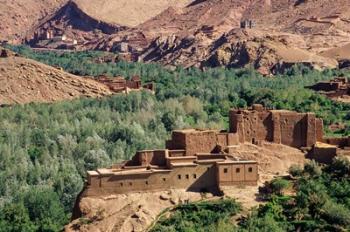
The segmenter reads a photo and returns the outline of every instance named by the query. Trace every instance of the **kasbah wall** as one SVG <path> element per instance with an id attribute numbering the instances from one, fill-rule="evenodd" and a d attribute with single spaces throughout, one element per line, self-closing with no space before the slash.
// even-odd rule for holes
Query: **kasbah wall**
<path id="1" fill-rule="evenodd" d="M 283 110 L 267 110 L 260 105 L 255 105 L 250 109 L 231 110 L 229 114 L 230 131 L 204 130 L 189 129 L 172 131 L 172 139 L 166 142 L 166 148 L 162 150 L 147 150 L 137 152 L 131 160 L 116 164 L 109 168 L 88 172 L 86 186 L 81 196 L 97 196 L 133 192 L 167 190 L 173 188 L 179 188 L 192 191 L 220 193 L 222 186 L 256 185 L 259 178 L 257 161 L 251 160 L 239 160 L 234 154 L 235 148 L 241 143 L 251 143 L 259 145 L 262 141 L 281 144 L 309 151 L 309 157 L 321 162 L 330 162 L 336 155 L 348 153 L 349 138 L 330 139 L 323 136 L 323 122 L 312 113 L 300 113 Z"/>

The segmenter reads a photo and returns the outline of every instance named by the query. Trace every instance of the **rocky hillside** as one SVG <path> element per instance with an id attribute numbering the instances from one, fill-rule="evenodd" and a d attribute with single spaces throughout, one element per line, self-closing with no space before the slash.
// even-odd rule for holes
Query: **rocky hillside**
<path id="1" fill-rule="evenodd" d="M 7 40 L 13 43 L 20 43 L 25 38 L 28 28 L 34 27 L 41 19 L 45 21 L 45 17 L 56 12 L 60 7 L 69 0 L 0 0 L 0 40 Z"/>
<path id="2" fill-rule="evenodd" d="M 170 0 L 164 1 L 154 0 L 150 1 L 138 0 L 127 1 L 121 0 L 116 1 L 106 0 L 101 1 L 93 0 L 72 0 L 45 21 L 39 22 L 27 35 L 31 38 L 30 44 L 34 46 L 56 48 L 93 49 L 121 52 L 130 60 L 140 60 L 146 62 L 159 62 L 165 65 L 178 65 L 202 67 L 224 65 L 230 67 L 242 67 L 250 65 L 267 74 L 296 63 L 303 63 L 315 68 L 334 68 L 350 58 L 347 54 L 341 56 L 341 61 L 335 54 L 333 50 L 348 45 L 350 36 L 350 0 L 337 0 L 333 1 L 319 0 L 249 0 L 245 1 L 237 0 L 188 0 L 176 1 Z M 245 20 L 247 25 L 239 25 Z M 47 32 L 51 32 L 51 36 L 47 37 Z"/>
<path id="3" fill-rule="evenodd" d="M 92 80 L 88 80 L 81 77 L 75 76 L 35 61 L 19 57 L 11 56 L 4 58 L 5 57 L 0 58 L 0 105 L 23 104 L 33 102 L 51 102 L 82 97 L 99 97 L 112 94 L 107 87 Z"/>

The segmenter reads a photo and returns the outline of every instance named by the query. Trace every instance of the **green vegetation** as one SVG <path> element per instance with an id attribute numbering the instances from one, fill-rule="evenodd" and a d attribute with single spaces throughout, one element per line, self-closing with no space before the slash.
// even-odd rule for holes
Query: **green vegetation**
<path id="1" fill-rule="evenodd" d="M 171 217 L 164 216 L 160 218 L 158 223 L 151 229 L 151 232 L 174 232 L 207 231 L 231 231 L 229 230 L 224 230 L 224 225 L 228 224 L 231 217 L 237 214 L 241 210 L 241 206 L 232 199 L 224 199 L 222 200 L 209 201 L 203 202 L 186 204 L 178 206 L 171 211 L 172 214 Z M 221 230 L 217 230 L 218 227 Z"/>
<path id="2" fill-rule="evenodd" d="M 242 218 L 237 224 L 233 223 L 232 217 L 238 213 L 240 208 L 233 202 L 229 200 L 222 200 L 213 202 L 208 206 L 204 203 L 184 205 L 178 207 L 171 211 L 168 217 L 163 216 L 152 229 L 153 232 L 164 231 L 189 231 L 193 232 L 206 231 L 235 231 L 239 232 L 266 231 L 276 232 L 293 231 L 350 231 L 350 162 L 346 159 L 339 158 L 334 160 L 332 164 L 322 167 L 313 162 L 307 163 L 293 182 L 278 178 L 269 183 L 266 187 L 272 190 L 266 203 L 258 208 L 252 210 L 246 218 Z M 284 195 L 279 190 L 293 184 L 295 194 Z M 277 190 L 276 194 L 273 193 Z"/>
<path id="3" fill-rule="evenodd" d="M 297 66 L 283 75 L 272 78 L 264 78 L 251 69 L 232 70 L 228 69 L 210 69 L 204 72 L 197 69 L 185 70 L 179 67 L 172 71 L 155 64 L 125 63 L 126 62 L 98 64 L 93 61 L 103 53 L 97 52 L 58 53 L 50 52 L 35 52 L 25 47 L 12 47 L 23 55 L 53 65 L 61 66 L 67 71 L 81 75 L 118 74 L 129 77 L 136 74 L 141 76 L 144 81 L 155 81 L 157 88 L 155 95 L 145 92 L 126 95 L 118 95 L 102 99 L 80 99 L 68 102 L 62 102 L 51 104 L 31 104 L 0 109 L 0 231 L 59 231 L 68 220 L 76 197 L 82 188 L 86 170 L 108 166 L 112 163 L 130 158 L 136 150 L 164 147 L 164 142 L 169 136 L 172 129 L 193 127 L 208 128 L 227 128 L 227 116 L 230 108 L 248 106 L 254 103 L 261 103 L 272 108 L 315 112 L 324 119 L 326 126 L 337 121 L 349 125 L 349 105 L 335 103 L 324 97 L 304 88 L 321 80 L 326 80 L 335 75 L 349 75 L 338 71 L 317 72 Z M 349 134 L 348 126 L 342 133 Z"/>
<path id="4" fill-rule="evenodd" d="M 249 217 L 241 222 L 240 227 L 248 231 L 265 231 L 269 230 L 276 231 L 350 231 L 350 162 L 345 158 L 336 158 L 331 165 L 322 167 L 313 162 L 306 164 L 302 172 L 296 178 L 294 182 L 295 195 L 291 196 L 272 196 L 266 205 L 260 207 L 251 213 Z"/>

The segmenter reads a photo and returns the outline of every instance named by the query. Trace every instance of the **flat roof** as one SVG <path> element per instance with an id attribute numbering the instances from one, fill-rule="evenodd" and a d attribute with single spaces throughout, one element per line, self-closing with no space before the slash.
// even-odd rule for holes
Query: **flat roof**
<path id="1" fill-rule="evenodd" d="M 337 148 L 337 146 L 335 145 L 333 145 L 321 142 L 316 142 L 315 147 L 324 148 Z"/>
<path id="2" fill-rule="evenodd" d="M 96 171 L 87 171 L 88 175 L 93 176 L 97 176 L 100 174 Z"/>
<path id="3" fill-rule="evenodd" d="M 166 159 L 171 160 L 196 160 L 197 158 L 197 156 L 176 156 L 174 157 L 169 157 Z"/>
<path id="4" fill-rule="evenodd" d="M 258 163 L 257 161 L 245 160 L 247 161 L 243 160 L 239 161 L 229 160 L 225 160 L 221 162 L 216 162 L 219 164 L 256 164 Z"/>
<path id="5" fill-rule="evenodd" d="M 148 149 L 144 150 L 140 150 L 135 153 L 146 152 L 154 152 L 163 151 L 167 151 L 167 149 L 158 149 L 150 150 L 152 149 Z"/>
<path id="6" fill-rule="evenodd" d="M 217 159 L 209 159 L 197 160 L 196 163 L 203 164 L 210 163 L 214 163 L 221 162 L 225 161 L 225 159 L 219 158 Z"/>
<path id="7" fill-rule="evenodd" d="M 101 175 L 121 175 L 138 174 L 147 174 L 163 172 L 168 172 L 172 170 L 168 169 L 148 169 L 144 168 L 142 169 L 131 169 L 127 170 L 123 169 L 98 169 L 97 172 Z"/>
<path id="8" fill-rule="evenodd" d="M 171 163 L 171 166 L 174 167 L 194 167 L 198 165 L 195 163 Z"/>
<path id="9" fill-rule="evenodd" d="M 198 133 L 213 132 L 220 132 L 220 130 L 208 129 L 184 129 L 182 130 L 173 130 L 173 133 L 184 133 L 182 134 L 191 133 Z"/>

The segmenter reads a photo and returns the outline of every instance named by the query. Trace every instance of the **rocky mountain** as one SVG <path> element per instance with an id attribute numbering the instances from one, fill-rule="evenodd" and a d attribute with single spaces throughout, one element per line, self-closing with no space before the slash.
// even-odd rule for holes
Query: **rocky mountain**
<path id="1" fill-rule="evenodd" d="M 151 62 L 158 62 L 169 66 L 182 65 L 188 67 L 208 67 L 219 66 L 236 67 L 253 66 L 266 75 L 296 63 L 303 63 L 315 68 L 332 68 L 340 66 L 350 58 L 349 53 L 342 53 L 341 57 L 334 51 L 350 43 L 350 0 L 327 1 L 323 0 L 185 0 L 178 1 L 170 0 L 165 1 L 155 0 L 134 0 L 130 1 L 120 0 L 116 1 L 108 0 L 72 0 L 67 3 L 54 14 L 39 22 L 27 32 L 27 42 L 33 46 L 53 48 L 95 49 L 123 53 L 128 60 Z"/>
<path id="2" fill-rule="evenodd" d="M 6 40 L 12 43 L 21 43 L 26 36 L 27 30 L 35 26 L 40 20 L 46 21 L 45 17 L 49 15 L 53 14 L 64 4 L 69 0 L 0 0 L 0 41 Z"/>

